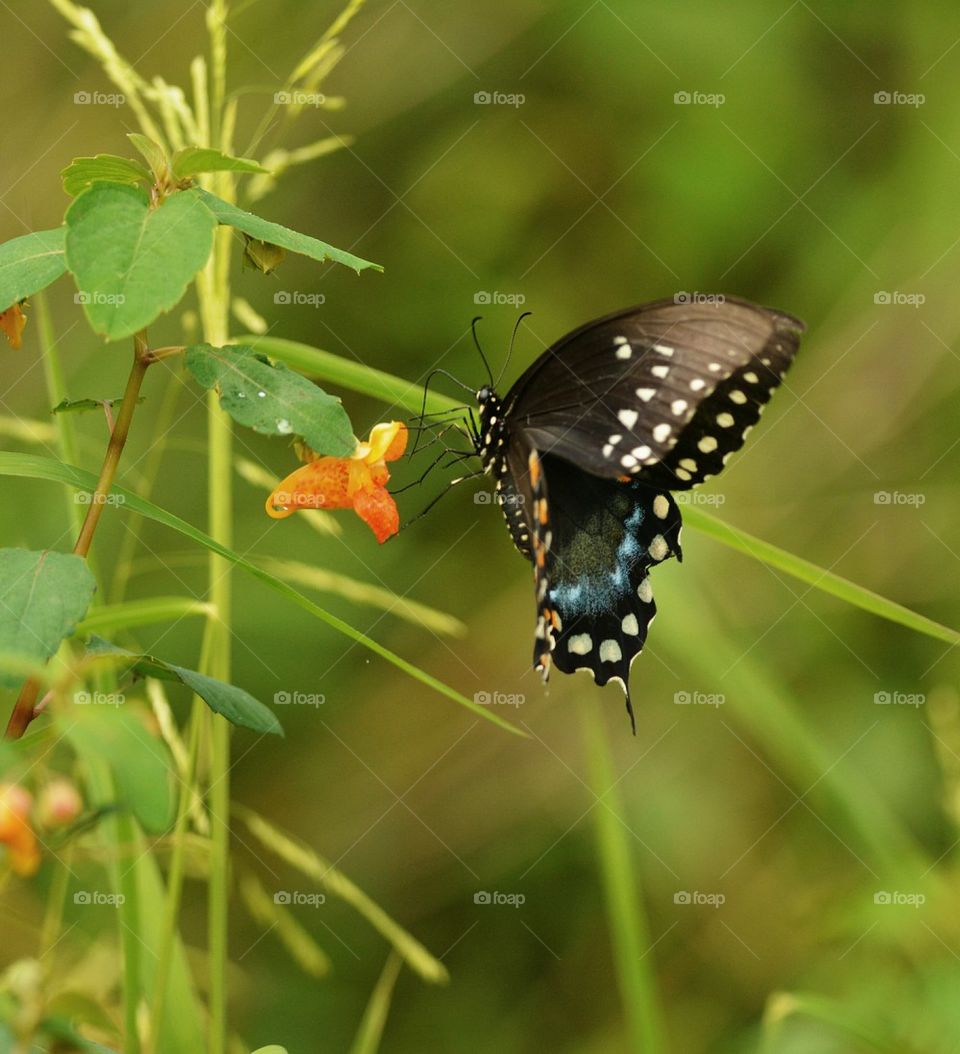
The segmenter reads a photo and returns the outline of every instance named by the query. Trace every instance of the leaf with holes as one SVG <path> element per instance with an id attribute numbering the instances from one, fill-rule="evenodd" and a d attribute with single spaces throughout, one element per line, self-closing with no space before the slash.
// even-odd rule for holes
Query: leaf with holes
<path id="1" fill-rule="evenodd" d="M 60 277 L 66 270 L 64 251 L 64 227 L 35 232 L 11 240 L 0 245 L 0 311 L 5 310 L 21 300 L 36 293 Z"/>
<path id="2" fill-rule="evenodd" d="M 0 652 L 43 662 L 53 655 L 62 640 L 72 633 L 77 622 L 85 615 L 96 587 L 93 575 L 83 559 L 75 554 L 0 548 Z M 0 672 L 0 687 L 15 687 L 21 679 L 17 674 Z"/>
<path id="3" fill-rule="evenodd" d="M 239 423 L 267 435 L 299 435 L 316 454 L 347 456 L 354 451 L 356 444 L 350 421 L 339 399 L 328 394 L 311 381 L 281 364 L 273 364 L 248 346 L 240 345 L 217 348 L 203 343 L 187 349 L 185 364 L 203 388 L 218 390 L 222 407 Z"/>
<path id="4" fill-rule="evenodd" d="M 125 661 L 124 665 L 138 674 L 183 684 L 204 700 L 213 711 L 220 714 L 233 724 L 258 732 L 284 735 L 280 723 L 267 707 L 241 688 L 215 679 L 199 672 L 181 667 L 154 656 L 122 649 L 94 635 L 88 642 L 88 654 L 114 656 Z"/>
<path id="5" fill-rule="evenodd" d="M 212 249 L 215 220 L 194 189 L 173 194 L 154 209 L 146 192 L 139 188 L 115 183 L 97 183 L 78 197 L 67 211 L 66 261 L 74 275 L 87 318 L 94 330 L 112 340 L 129 336 L 149 325 L 163 312 L 177 305 L 195 274 L 205 265 Z"/>
<path id="6" fill-rule="evenodd" d="M 322 262 L 329 259 L 352 268 L 358 272 L 369 267 L 382 272 L 382 266 L 360 258 L 312 237 L 292 230 L 245 211 L 204 190 L 199 190 L 202 199 L 221 224 L 231 226 L 254 238 Z"/>

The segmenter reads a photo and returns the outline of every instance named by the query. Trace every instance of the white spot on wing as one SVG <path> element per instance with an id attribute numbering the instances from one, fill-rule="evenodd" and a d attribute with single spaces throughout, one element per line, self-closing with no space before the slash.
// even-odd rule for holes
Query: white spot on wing
<path id="1" fill-rule="evenodd" d="M 638 388 L 636 391 L 636 395 L 644 402 L 649 402 L 656 393 L 656 390 L 652 388 Z"/>
<path id="2" fill-rule="evenodd" d="M 699 440 L 697 445 L 699 450 L 704 453 L 710 453 L 717 449 L 718 443 L 716 438 L 709 435 L 705 435 Z"/>
<path id="3" fill-rule="evenodd" d="M 648 547 L 648 551 L 651 557 L 656 561 L 661 561 L 669 554 L 669 548 L 667 543 L 662 535 L 658 534 L 653 539 Z"/>
<path id="4" fill-rule="evenodd" d="M 659 494 L 654 498 L 653 505 L 653 511 L 656 516 L 661 519 L 665 519 L 669 511 L 669 503 L 664 494 Z"/>
<path id="5" fill-rule="evenodd" d="M 652 436 L 656 442 L 661 443 L 665 441 L 670 435 L 673 427 L 667 423 L 662 423 L 655 426 L 652 432 Z"/>
<path id="6" fill-rule="evenodd" d="M 637 595 L 639 599 L 645 603 L 650 603 L 653 598 L 652 586 L 648 575 L 640 583 L 637 588 Z"/>
<path id="7" fill-rule="evenodd" d="M 632 429 L 638 419 L 638 415 L 637 411 L 624 409 L 619 411 L 617 416 L 620 422 L 628 429 Z"/>
<path id="8" fill-rule="evenodd" d="M 622 658 L 622 654 L 619 643 L 615 640 L 611 639 L 602 642 L 600 646 L 599 653 L 601 661 L 606 662 L 617 662 Z"/>
<path id="9" fill-rule="evenodd" d="M 724 412 L 717 415 L 716 422 L 721 428 L 728 428 L 733 426 L 734 422 L 733 416 L 728 413 Z"/>
<path id="10" fill-rule="evenodd" d="M 632 612 L 624 617 L 621 623 L 621 628 L 623 633 L 630 636 L 637 636 L 639 633 L 639 625 L 636 617 Z"/>
<path id="11" fill-rule="evenodd" d="M 569 637 L 567 643 L 567 647 L 570 652 L 577 655 L 586 655 L 593 649 L 593 643 L 592 639 L 588 633 L 583 633 Z"/>

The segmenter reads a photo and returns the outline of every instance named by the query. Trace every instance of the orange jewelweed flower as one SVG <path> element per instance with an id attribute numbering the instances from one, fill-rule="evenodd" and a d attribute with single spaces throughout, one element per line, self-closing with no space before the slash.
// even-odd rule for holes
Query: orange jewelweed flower
<path id="1" fill-rule="evenodd" d="M 0 313 L 0 329 L 6 334 L 9 344 L 15 349 L 20 349 L 22 341 L 22 333 L 26 324 L 26 317 L 23 311 L 24 301 L 20 301 Z"/>
<path id="2" fill-rule="evenodd" d="M 406 450 L 408 431 L 402 422 L 393 421 L 378 424 L 372 430 L 368 442 L 358 442 L 354 453 L 348 457 L 323 456 L 310 461 L 286 477 L 274 490 L 266 501 L 266 511 L 272 518 L 286 518 L 298 509 L 333 509 L 352 508 L 372 530 L 380 544 L 399 531 L 399 514 L 394 500 L 385 487 L 391 475 L 385 462 L 397 460 Z"/>
<path id="3" fill-rule="evenodd" d="M 26 790 L 15 784 L 0 784 L 0 846 L 6 847 L 6 854 L 12 869 L 16 874 L 27 877 L 32 875 L 39 869 L 40 855 L 35 835 L 30 825 L 29 816 L 32 804 L 32 797 Z"/>

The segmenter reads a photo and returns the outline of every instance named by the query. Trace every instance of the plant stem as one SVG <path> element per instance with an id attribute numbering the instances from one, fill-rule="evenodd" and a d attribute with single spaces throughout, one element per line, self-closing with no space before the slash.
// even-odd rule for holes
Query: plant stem
<path id="1" fill-rule="evenodd" d="M 134 336 L 134 360 L 118 415 L 109 440 L 100 475 L 73 551 L 77 555 L 86 558 L 116 473 L 120 458 L 124 448 L 146 370 L 151 362 L 145 330 Z M 10 716 L 5 734 L 7 739 L 18 739 L 23 735 L 33 717 L 40 685 L 36 679 L 29 679 L 23 686 Z"/>

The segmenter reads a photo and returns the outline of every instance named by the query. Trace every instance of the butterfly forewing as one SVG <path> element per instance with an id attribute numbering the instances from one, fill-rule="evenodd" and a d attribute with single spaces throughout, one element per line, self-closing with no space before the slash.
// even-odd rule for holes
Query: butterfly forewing
<path id="1" fill-rule="evenodd" d="M 728 298 L 717 302 L 692 304 L 663 301 L 617 313 L 578 329 L 547 350 L 513 387 L 504 402 L 513 430 L 521 430 L 528 445 L 543 453 L 556 453 L 596 476 L 643 475 L 658 485 L 682 490 L 719 471 L 727 456 L 742 445 L 745 431 L 753 425 L 795 354 L 803 325 L 788 315 Z"/>

